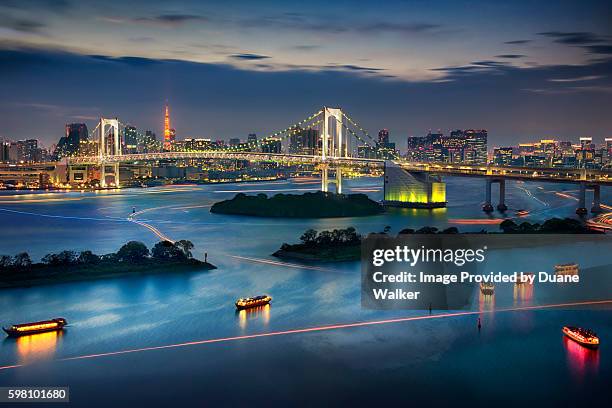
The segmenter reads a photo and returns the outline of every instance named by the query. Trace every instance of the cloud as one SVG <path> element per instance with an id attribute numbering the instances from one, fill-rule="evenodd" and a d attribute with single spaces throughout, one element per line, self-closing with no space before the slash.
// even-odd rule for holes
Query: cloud
<path id="1" fill-rule="evenodd" d="M 589 76 L 585 76 L 570 78 L 552 78 L 547 81 L 554 82 L 572 82 L 589 81 L 604 78 L 606 77 L 602 75 L 587 75 Z"/>
<path id="2" fill-rule="evenodd" d="M 229 56 L 229 58 L 240 60 L 260 60 L 272 58 L 269 56 L 264 55 L 249 53 L 241 53 L 239 54 L 234 54 Z"/>
<path id="3" fill-rule="evenodd" d="M 516 59 L 525 57 L 527 55 L 517 54 L 500 54 L 502 55 L 498 55 L 494 56 L 497 58 L 510 59 Z"/>
<path id="4" fill-rule="evenodd" d="M 551 31 L 546 32 L 541 32 L 537 34 L 540 35 L 555 39 L 554 41 L 558 43 L 566 44 L 571 45 L 583 45 L 604 42 L 603 38 L 594 33 L 590 32 L 571 32 Z"/>
<path id="5" fill-rule="evenodd" d="M 157 24 L 157 25 L 174 27 L 185 24 L 190 22 L 199 21 L 199 22 L 208 21 L 208 18 L 204 16 L 193 14 L 162 14 L 157 16 L 149 17 L 139 17 L 131 19 L 132 22 L 143 23 Z"/>
<path id="6" fill-rule="evenodd" d="M 608 44 L 602 45 L 604 44 L 600 45 L 589 45 L 584 47 L 585 49 L 594 54 L 612 54 L 612 44 Z"/>
<path id="7" fill-rule="evenodd" d="M 513 41 L 508 41 L 504 42 L 504 44 L 515 45 L 519 45 L 526 44 L 532 42 L 532 40 L 511 40 Z"/>
<path id="8" fill-rule="evenodd" d="M 441 26 L 437 24 L 427 23 L 399 23 L 380 22 L 361 26 L 357 30 L 366 33 L 377 33 L 394 32 L 402 34 L 409 34 L 427 32 L 440 28 Z"/>
<path id="9" fill-rule="evenodd" d="M 41 22 L 27 19 L 15 18 L 10 17 L 5 15 L 0 15 L 0 27 L 5 27 L 17 31 L 25 33 L 39 33 L 46 25 Z"/>
<path id="10" fill-rule="evenodd" d="M 317 45 L 296 45 L 292 47 L 292 48 L 299 51 L 312 51 L 321 48 L 321 46 Z"/>

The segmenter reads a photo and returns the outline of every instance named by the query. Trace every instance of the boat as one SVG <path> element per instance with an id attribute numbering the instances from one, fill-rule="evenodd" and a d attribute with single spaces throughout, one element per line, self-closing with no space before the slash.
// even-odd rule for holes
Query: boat
<path id="1" fill-rule="evenodd" d="M 272 299 L 269 295 L 262 295 L 258 296 L 246 298 L 240 298 L 235 302 L 236 308 L 240 310 L 255 307 L 261 306 L 269 304 Z"/>
<path id="2" fill-rule="evenodd" d="M 566 264 L 558 264 L 554 266 L 555 274 L 558 275 L 577 275 L 579 271 L 579 268 L 577 263 L 568 263 Z"/>
<path id="3" fill-rule="evenodd" d="M 3 327 L 3 330 L 10 336 L 14 337 L 33 334 L 45 332 L 62 330 L 67 324 L 66 319 L 62 318 L 57 318 L 49 320 L 41 321 L 12 325 L 8 327 Z"/>
<path id="4" fill-rule="evenodd" d="M 595 348 L 599 347 L 599 339 L 596 334 L 592 330 L 575 327 L 568 326 L 564 326 L 562 332 L 569 338 L 586 347 Z"/>
<path id="5" fill-rule="evenodd" d="M 520 209 L 516 211 L 516 215 L 520 217 L 526 216 L 529 215 L 530 212 L 528 210 Z"/>
<path id="6" fill-rule="evenodd" d="M 490 283 L 480 283 L 480 288 L 481 292 L 485 295 L 493 295 L 494 293 L 495 288 L 494 284 Z"/>

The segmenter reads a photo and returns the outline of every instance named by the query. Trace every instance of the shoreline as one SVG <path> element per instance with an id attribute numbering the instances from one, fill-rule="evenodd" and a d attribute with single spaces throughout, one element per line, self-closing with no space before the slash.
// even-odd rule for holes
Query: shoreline
<path id="1" fill-rule="evenodd" d="M 183 261 L 177 262 L 170 261 L 166 262 L 156 262 L 137 264 L 119 264 L 105 265 L 101 268 L 95 268 L 101 265 L 87 266 L 80 266 L 35 267 L 28 272 L 17 272 L 7 277 L 23 277 L 23 279 L 7 279 L 0 276 L 0 289 L 25 288 L 30 287 L 83 281 L 98 280 L 114 278 L 123 278 L 131 276 L 138 276 L 184 272 L 195 272 L 199 271 L 206 272 L 217 268 L 214 264 L 197 260 L 191 259 L 187 262 Z M 123 266 L 118 272 L 111 269 Z"/>

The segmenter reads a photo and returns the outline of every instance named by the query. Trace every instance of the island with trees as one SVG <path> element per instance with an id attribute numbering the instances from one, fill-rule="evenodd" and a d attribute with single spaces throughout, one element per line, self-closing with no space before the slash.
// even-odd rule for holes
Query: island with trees
<path id="1" fill-rule="evenodd" d="M 78 252 L 67 250 L 56 253 L 51 253 L 44 256 L 39 263 L 33 263 L 28 253 L 24 251 L 14 256 L 0 255 L 0 288 L 41 285 L 71 281 L 95 279 L 153 273 L 216 269 L 215 265 L 194 258 L 192 252 L 194 246 L 192 242 L 184 240 L 174 242 L 162 241 L 155 244 L 150 250 L 143 242 L 131 241 L 125 244 L 115 253 L 97 255 L 88 250 Z"/>
<path id="2" fill-rule="evenodd" d="M 350 261 L 358 260 L 360 257 L 360 251 L 361 237 L 352 226 L 345 229 L 335 229 L 331 231 L 322 231 L 320 233 L 313 229 L 306 230 L 300 238 L 300 243 L 291 245 L 291 244 L 284 243 L 279 250 L 272 255 L 279 258 L 294 259 L 305 261 L 325 261 L 329 262 Z"/>
<path id="3" fill-rule="evenodd" d="M 309 218 L 353 217 L 375 215 L 384 212 L 382 205 L 372 200 L 365 194 L 340 194 L 325 192 L 309 192 L 301 195 L 291 194 L 279 194 L 269 197 L 265 194 L 249 195 L 238 193 L 234 198 L 215 203 L 211 208 L 211 213 L 268 217 Z"/>
<path id="4" fill-rule="evenodd" d="M 360 249 L 362 237 L 353 227 L 349 228 L 318 232 L 312 229 L 306 230 L 300 238 L 300 243 L 294 244 L 283 243 L 280 249 L 271 255 L 275 257 L 305 261 L 330 262 L 355 261 L 360 259 Z M 525 222 L 517 223 L 509 218 L 501 222 L 499 232 L 489 232 L 485 230 L 473 232 L 461 232 L 455 227 L 450 227 L 443 229 L 427 226 L 416 229 L 408 228 L 400 230 L 398 235 L 421 234 L 598 234 L 602 233 L 590 229 L 579 220 L 568 218 L 553 218 L 545 221 L 541 224 Z M 392 228 L 387 226 L 379 234 L 388 234 Z"/>

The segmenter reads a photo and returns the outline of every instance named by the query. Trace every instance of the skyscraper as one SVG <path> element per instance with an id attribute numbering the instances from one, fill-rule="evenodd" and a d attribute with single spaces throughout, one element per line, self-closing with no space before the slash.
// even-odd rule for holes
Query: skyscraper
<path id="1" fill-rule="evenodd" d="M 126 126 L 124 129 L 124 151 L 129 154 L 137 152 L 138 144 L 137 129 L 133 126 Z"/>
<path id="2" fill-rule="evenodd" d="M 77 154 L 82 141 L 88 141 L 88 130 L 86 124 L 82 123 L 72 123 L 66 124 L 65 131 L 65 136 L 61 137 L 58 143 L 56 151 L 57 156 L 61 158 L 62 157 L 71 156 Z"/>

